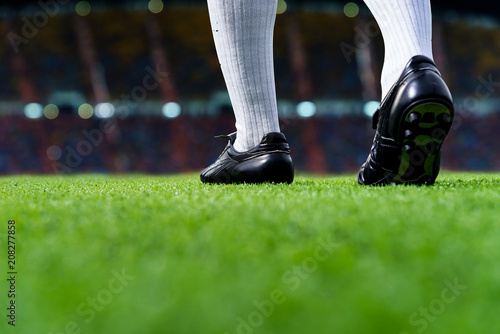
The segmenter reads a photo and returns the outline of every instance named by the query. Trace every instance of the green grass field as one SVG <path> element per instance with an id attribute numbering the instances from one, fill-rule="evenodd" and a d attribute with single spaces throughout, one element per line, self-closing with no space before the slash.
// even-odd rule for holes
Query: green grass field
<path id="1" fill-rule="evenodd" d="M 0 296 L 0 333 L 262 333 L 498 333 L 500 329 L 500 223 L 500 174 L 442 173 L 434 187 L 405 186 L 365 187 L 356 185 L 354 176 L 319 177 L 299 176 L 292 185 L 203 185 L 195 175 L 175 176 L 21 176 L 1 178 L 0 225 L 1 273 Z M 7 235 L 9 218 L 16 220 L 16 327 L 9 326 Z"/>

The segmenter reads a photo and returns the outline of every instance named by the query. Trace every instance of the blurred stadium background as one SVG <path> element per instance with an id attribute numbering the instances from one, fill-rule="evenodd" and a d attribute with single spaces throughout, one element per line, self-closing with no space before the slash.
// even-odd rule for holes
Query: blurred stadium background
<path id="1" fill-rule="evenodd" d="M 233 132 L 234 118 L 215 52 L 205 1 L 93 1 L 41 0 L 30 2 L 0 2 L 0 29 L 6 38 L 0 46 L 0 169 L 1 174 L 108 172 L 172 173 L 196 171 L 212 163 L 226 142 L 213 140 L 213 136 Z M 356 171 L 367 156 L 373 135 L 370 116 L 380 99 L 379 76 L 383 60 L 383 41 L 374 20 L 362 1 L 279 1 L 275 37 L 275 64 L 280 115 L 283 129 L 292 146 L 292 154 L 298 170 L 316 173 L 342 173 Z M 500 14 L 484 1 L 464 2 L 433 1 L 434 25 L 433 38 L 435 58 L 454 96 L 457 114 L 454 129 L 446 141 L 442 167 L 453 170 L 500 170 Z"/>

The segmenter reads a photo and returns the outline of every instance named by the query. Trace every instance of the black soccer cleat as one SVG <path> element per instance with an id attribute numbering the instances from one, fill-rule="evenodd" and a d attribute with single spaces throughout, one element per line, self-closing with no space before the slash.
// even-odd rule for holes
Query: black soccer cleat
<path id="1" fill-rule="evenodd" d="M 284 134 L 277 132 L 273 132 L 265 135 L 259 145 L 245 152 L 239 152 L 234 149 L 233 145 L 236 138 L 236 132 L 226 136 L 220 136 L 216 138 L 228 138 L 229 142 L 217 160 L 211 165 L 201 172 L 200 176 L 200 180 L 205 183 L 220 183 L 224 184 L 237 183 L 262 183 L 266 182 L 283 183 L 292 183 L 294 176 L 294 170 L 290 152 L 289 146 Z"/>
<path id="2" fill-rule="evenodd" d="M 377 131 L 367 160 L 362 166 L 358 176 L 358 184 L 367 185 L 405 184 L 433 185 L 440 169 L 441 147 L 451 127 L 454 115 L 454 110 L 452 97 L 434 62 L 427 57 L 419 55 L 411 58 L 398 80 L 384 99 L 373 117 L 373 127 Z"/>

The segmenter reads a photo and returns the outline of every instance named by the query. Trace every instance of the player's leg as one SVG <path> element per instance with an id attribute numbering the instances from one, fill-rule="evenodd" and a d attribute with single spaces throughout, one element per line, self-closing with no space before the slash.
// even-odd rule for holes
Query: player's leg
<path id="1" fill-rule="evenodd" d="M 365 0 L 381 30 L 385 47 L 385 56 L 381 80 L 383 99 L 381 105 L 374 116 L 373 126 L 377 130 L 371 152 L 358 176 L 358 183 L 368 185 L 398 183 L 433 184 L 439 172 L 441 146 L 450 128 L 453 117 L 453 105 L 451 95 L 432 58 L 432 21 L 430 0 Z"/>
<path id="2" fill-rule="evenodd" d="M 236 133 L 230 136 L 228 146 L 216 163 L 201 172 L 201 180 L 205 182 L 225 183 L 240 182 L 262 182 L 266 181 L 289 182 L 293 181 L 293 168 L 286 139 L 280 132 L 277 108 L 273 59 L 273 34 L 277 8 L 277 0 L 208 0 L 210 18 L 217 53 L 236 118 Z"/>
<path id="3" fill-rule="evenodd" d="M 408 61 L 414 56 L 419 55 L 423 55 L 433 60 L 432 49 L 432 23 L 431 6 L 429 0 L 364 0 L 371 11 L 377 22 L 381 30 L 383 37 L 385 49 L 385 56 L 381 79 L 382 91 L 382 97 L 386 96 L 390 88 L 397 80 Z"/>
<path id="4" fill-rule="evenodd" d="M 273 34 L 277 5 L 277 0 L 254 0 L 250 1 L 238 0 L 208 0 L 209 11 L 215 44 L 224 77 L 234 110 L 236 121 L 237 136 L 234 146 L 239 151 L 245 151 L 257 145 L 265 134 L 269 132 L 279 132 L 279 126 L 276 99 L 273 60 Z"/>

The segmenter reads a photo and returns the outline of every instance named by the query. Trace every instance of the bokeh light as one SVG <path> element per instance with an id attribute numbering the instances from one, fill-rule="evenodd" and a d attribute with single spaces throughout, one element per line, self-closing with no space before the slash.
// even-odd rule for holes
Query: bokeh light
<path id="1" fill-rule="evenodd" d="M 363 108 L 363 110 L 364 114 L 370 117 L 372 117 L 375 113 L 380 104 L 380 102 L 376 101 L 369 101 L 367 102 L 366 102 Z"/>
<path id="2" fill-rule="evenodd" d="M 58 117 L 59 113 L 59 109 L 56 105 L 52 104 L 49 104 L 44 108 L 43 113 L 47 119 L 54 119 Z"/>
<path id="3" fill-rule="evenodd" d="M 115 112 L 115 107 L 110 103 L 100 103 L 95 106 L 95 115 L 100 118 L 109 118 L 113 116 Z"/>
<path id="4" fill-rule="evenodd" d="M 85 119 L 89 119 L 92 116 L 94 112 L 93 108 L 90 104 L 84 103 L 86 104 L 82 104 L 78 109 L 78 114 L 81 118 Z"/>
<path id="5" fill-rule="evenodd" d="M 359 11 L 359 7 L 356 3 L 352 2 L 348 2 L 344 7 L 344 13 L 347 17 L 352 18 L 356 17 L 358 15 Z"/>
<path id="6" fill-rule="evenodd" d="M 27 118 L 34 119 L 40 118 L 43 114 L 43 106 L 37 103 L 28 103 L 24 108 L 24 113 Z"/>
<path id="7" fill-rule="evenodd" d="M 161 12 L 163 10 L 164 6 L 163 1 L 161 0 L 150 0 L 148 4 L 148 8 L 150 11 L 151 12 L 156 14 Z"/>
<path id="8" fill-rule="evenodd" d="M 88 1 L 79 1 L 76 5 L 75 10 L 77 14 L 81 16 L 85 16 L 89 15 L 91 11 L 91 7 Z"/>
<path id="9" fill-rule="evenodd" d="M 278 3 L 277 10 L 277 14 L 283 14 L 287 9 L 287 4 L 285 0 L 279 0 Z"/>
<path id="10" fill-rule="evenodd" d="M 170 103 L 167 103 L 163 106 L 162 111 L 163 115 L 168 118 L 174 118 L 179 116 L 181 112 L 181 107 L 178 103 L 172 102 L 168 102 Z"/>
<path id="11" fill-rule="evenodd" d="M 317 109 L 316 104 L 312 102 L 308 101 L 306 101 L 299 103 L 297 106 L 297 114 L 302 117 L 310 117 L 312 116 L 316 113 Z"/>

